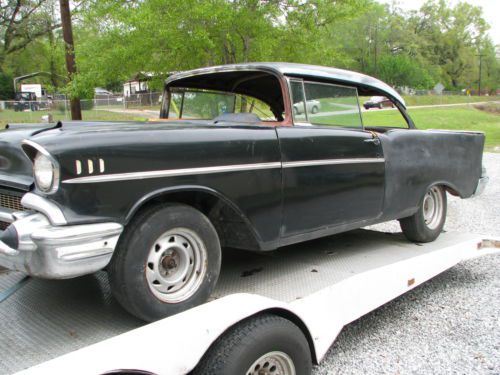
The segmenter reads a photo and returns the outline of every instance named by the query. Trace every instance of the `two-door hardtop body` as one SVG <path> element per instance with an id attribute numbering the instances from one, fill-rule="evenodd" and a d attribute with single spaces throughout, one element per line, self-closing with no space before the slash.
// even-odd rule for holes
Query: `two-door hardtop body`
<path id="1" fill-rule="evenodd" d="M 145 320 L 151 320 L 183 310 L 206 300 L 216 282 L 221 262 L 221 246 L 264 251 L 389 220 L 400 219 L 403 231 L 410 240 L 423 242 L 435 239 L 443 227 L 446 214 L 446 192 L 465 198 L 479 194 L 487 180 L 481 167 L 484 136 L 481 132 L 418 131 L 406 112 L 405 103 L 396 91 L 381 81 L 355 72 L 323 67 L 282 63 L 254 63 L 206 68 L 172 75 L 166 82 L 159 122 L 70 122 L 54 125 L 27 124 L 12 126 L 0 134 L 0 224 L 4 230 L 0 238 L 0 265 L 44 278 L 69 278 L 107 268 L 114 294 L 126 309 Z M 358 96 L 384 96 L 391 100 L 406 123 L 405 128 L 363 126 Z"/>

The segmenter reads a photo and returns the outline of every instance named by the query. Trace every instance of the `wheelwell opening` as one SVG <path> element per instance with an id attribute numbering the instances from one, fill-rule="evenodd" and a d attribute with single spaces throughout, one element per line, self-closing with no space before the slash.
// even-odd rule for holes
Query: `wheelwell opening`
<path id="1" fill-rule="evenodd" d="M 276 307 L 277 308 L 271 308 L 260 311 L 246 317 L 236 322 L 227 328 L 222 332 L 217 337 L 204 352 L 196 366 L 199 366 L 203 359 L 211 350 L 219 342 L 224 338 L 224 336 L 237 326 L 245 322 L 256 318 L 262 315 L 274 315 L 280 317 L 289 321 L 299 328 L 304 335 L 308 343 L 308 348 L 309 346 L 312 361 L 314 365 L 318 365 L 319 363 L 317 358 L 313 340 L 308 329 L 302 320 L 295 314 L 285 309 Z M 188 373 L 192 375 L 192 372 Z"/>
<path id="2" fill-rule="evenodd" d="M 445 191 L 454 196 L 461 197 L 461 194 L 459 192 L 449 185 L 445 184 L 441 184 L 441 185 L 445 190 Z"/>
<path id="3" fill-rule="evenodd" d="M 432 184 L 428 186 L 426 191 L 427 191 L 433 186 L 439 186 L 443 188 L 445 192 L 447 192 L 453 196 L 462 197 L 462 196 L 455 187 L 448 183 L 444 181 L 440 181 Z"/>
<path id="4" fill-rule="evenodd" d="M 255 233 L 246 219 L 243 214 L 223 199 L 215 195 L 202 191 L 184 191 L 170 192 L 158 195 L 145 202 L 134 214 L 135 217 L 137 212 L 153 205 L 165 203 L 180 203 L 188 205 L 202 212 L 211 222 L 214 226 L 218 234 L 222 247 L 230 247 L 248 250 L 259 250 L 260 246 Z"/>
<path id="5" fill-rule="evenodd" d="M 295 324 L 302 332 L 306 338 L 308 343 L 312 360 L 315 365 L 320 364 L 317 358 L 313 339 L 311 335 L 309 330 L 303 321 L 296 315 L 290 311 L 285 309 L 277 308 L 273 308 L 266 310 L 262 311 L 252 316 L 253 317 L 264 313 L 268 313 L 276 315 L 288 320 Z"/>

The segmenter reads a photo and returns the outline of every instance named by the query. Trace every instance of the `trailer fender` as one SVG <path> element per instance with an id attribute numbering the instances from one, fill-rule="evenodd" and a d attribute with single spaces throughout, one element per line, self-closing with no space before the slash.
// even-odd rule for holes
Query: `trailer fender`
<path id="1" fill-rule="evenodd" d="M 140 370 L 157 374 L 185 374 L 193 369 L 216 339 L 235 324 L 247 318 L 263 312 L 270 312 L 289 319 L 300 327 L 311 345 L 311 337 L 303 320 L 287 304 L 254 294 L 238 293 L 215 300 L 184 312 L 125 333 L 67 354 L 18 373 L 26 375 L 45 374 L 94 374 L 103 374 L 119 370 Z M 314 362 L 314 348 L 311 348 Z"/>

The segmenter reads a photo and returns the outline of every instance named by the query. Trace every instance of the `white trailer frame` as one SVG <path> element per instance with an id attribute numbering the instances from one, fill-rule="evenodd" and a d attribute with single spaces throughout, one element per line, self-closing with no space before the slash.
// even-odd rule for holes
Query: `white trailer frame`
<path id="1" fill-rule="evenodd" d="M 320 362 L 344 326 L 393 299 L 403 294 L 462 261 L 483 255 L 500 252 L 498 240 L 485 238 L 477 235 L 444 233 L 434 243 L 417 245 L 408 242 L 399 236 L 367 231 L 355 231 L 350 234 L 330 237 L 322 242 L 315 242 L 317 250 L 304 251 L 311 243 L 295 246 L 287 257 L 284 249 L 280 256 L 269 255 L 256 261 L 247 255 L 240 263 L 230 261 L 223 266 L 230 269 L 226 275 L 221 275 L 222 286 L 215 294 L 217 299 L 182 313 L 125 333 L 62 356 L 20 372 L 27 375 L 44 374 L 67 374 L 69 369 L 72 374 L 99 374 L 120 369 L 138 369 L 156 374 L 186 374 L 194 368 L 217 338 L 240 321 L 264 312 L 269 312 L 287 318 L 300 327 L 309 342 L 314 363 Z M 247 269 L 263 263 L 269 274 L 261 273 L 260 279 L 248 280 L 234 275 L 241 276 L 242 264 Z M 260 273 L 256 267 L 253 272 Z"/>

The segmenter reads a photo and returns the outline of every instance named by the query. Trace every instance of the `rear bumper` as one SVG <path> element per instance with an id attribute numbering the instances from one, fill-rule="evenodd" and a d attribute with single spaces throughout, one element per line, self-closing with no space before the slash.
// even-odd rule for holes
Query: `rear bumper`
<path id="1" fill-rule="evenodd" d="M 483 168 L 481 177 L 478 181 L 478 183 L 472 197 L 474 197 L 478 196 L 482 194 L 485 188 L 489 181 L 489 178 L 486 172 L 486 170 L 487 169 Z"/>
<path id="2" fill-rule="evenodd" d="M 0 266 L 13 270 L 21 271 L 33 276 L 55 279 L 69 278 L 91 273 L 100 270 L 109 263 L 123 228 L 122 224 L 114 223 L 106 223 L 79 225 L 54 225 L 45 214 L 35 211 L 12 214 L 15 219 L 7 229 L 0 233 Z"/>

